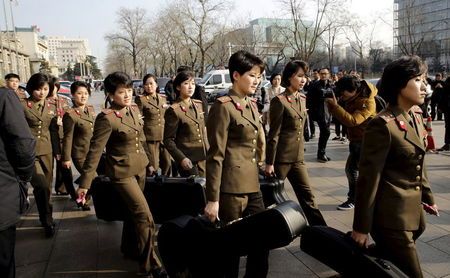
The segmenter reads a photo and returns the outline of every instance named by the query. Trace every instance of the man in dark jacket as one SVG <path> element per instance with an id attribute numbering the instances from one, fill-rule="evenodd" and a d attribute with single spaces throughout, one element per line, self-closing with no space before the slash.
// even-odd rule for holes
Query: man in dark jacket
<path id="1" fill-rule="evenodd" d="M 328 108 L 325 103 L 325 97 L 332 97 L 333 90 L 333 86 L 329 78 L 330 73 L 328 68 L 323 68 L 319 70 L 320 80 L 313 83 L 310 87 L 307 96 L 307 106 L 309 109 L 311 119 L 309 120 L 317 122 L 320 130 L 320 133 L 318 145 L 317 160 L 320 162 L 325 163 L 330 160 L 326 153 L 326 148 L 330 133 L 331 114 L 329 113 Z"/>
<path id="2" fill-rule="evenodd" d="M 27 189 L 25 185 L 31 178 L 33 170 L 35 155 L 35 140 L 30 131 L 26 122 L 23 109 L 16 94 L 11 90 L 4 88 L 0 88 L 0 197 L 0 277 L 10 278 L 15 276 L 15 264 L 14 253 L 16 230 L 16 224 L 19 220 L 20 214 L 24 209 L 26 205 L 26 193 Z"/>

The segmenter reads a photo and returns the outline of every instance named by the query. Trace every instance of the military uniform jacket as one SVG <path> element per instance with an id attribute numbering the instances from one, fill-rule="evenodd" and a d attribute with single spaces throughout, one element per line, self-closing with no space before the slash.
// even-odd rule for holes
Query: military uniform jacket
<path id="1" fill-rule="evenodd" d="M 93 133 L 93 127 L 95 115 L 93 106 L 89 105 L 86 106 L 84 111 L 76 107 L 68 110 L 63 117 L 63 126 L 64 132 L 62 154 L 62 161 L 69 161 L 72 159 L 85 159 L 88 152 L 90 143 Z"/>
<path id="2" fill-rule="evenodd" d="M 32 134 L 36 140 L 36 156 L 46 155 L 53 152 L 53 156 L 61 153 L 58 133 L 57 116 L 55 106 L 46 99 L 42 103 L 41 111 L 38 111 L 39 109 L 34 101 L 30 98 L 20 100 L 23 106 L 26 119 Z"/>
<path id="3" fill-rule="evenodd" d="M 424 157 L 426 150 L 426 140 L 427 132 L 424 127 L 421 110 L 415 105 L 411 110 L 414 114 L 412 118 L 414 127 L 408 122 L 410 116 L 394 106 L 389 106 L 369 122 L 363 140 L 361 158 L 359 166 L 359 177 L 356 188 L 355 211 L 353 229 L 362 233 L 369 233 L 373 226 L 396 230 L 406 230 L 413 231 L 424 227 L 424 217 L 421 203 L 434 204 L 432 193 L 428 181 L 424 163 Z"/>
<path id="4" fill-rule="evenodd" d="M 267 141 L 266 163 L 272 165 L 276 162 L 285 163 L 291 163 L 301 161 L 303 161 L 304 157 L 303 126 L 307 118 L 306 101 L 306 96 L 300 92 L 292 93 L 287 90 L 273 98 L 270 105 L 270 128 Z"/>
<path id="5" fill-rule="evenodd" d="M 206 165 L 206 193 L 208 201 L 218 201 L 220 192 L 239 194 L 259 192 L 258 163 L 264 161 L 265 157 L 265 137 L 255 100 L 246 100 L 241 98 L 232 90 L 230 90 L 228 96 L 218 98 L 210 110 L 207 123 L 208 140 L 210 145 L 207 156 Z"/>
<path id="6" fill-rule="evenodd" d="M 160 94 L 156 94 L 156 96 L 144 95 L 136 97 L 135 101 L 143 117 L 144 123 L 144 131 L 147 141 L 163 141 L 164 121 L 164 116 L 165 112 L 169 105 L 167 103 L 166 97 Z"/>
<path id="7" fill-rule="evenodd" d="M 179 101 L 168 108 L 165 114 L 164 144 L 167 149 L 176 162 L 179 163 L 186 157 L 193 161 L 200 161 L 205 160 L 207 147 L 206 145 L 205 122 L 204 114 L 201 101 L 199 100 L 191 99 L 189 107 L 184 101 Z"/>
<path id="8" fill-rule="evenodd" d="M 136 105 L 121 108 L 113 104 L 111 109 L 104 109 L 97 117 L 95 121 L 93 137 L 92 137 L 88 154 L 83 166 L 83 172 L 80 178 L 80 186 L 83 188 L 90 188 L 91 183 L 96 173 L 96 169 L 103 151 L 106 147 L 106 165 L 105 169 L 106 175 L 114 179 L 121 179 L 134 176 L 142 172 L 148 165 L 148 159 L 144 149 L 145 141 L 145 136 L 143 130 L 144 124 L 138 109 Z"/>

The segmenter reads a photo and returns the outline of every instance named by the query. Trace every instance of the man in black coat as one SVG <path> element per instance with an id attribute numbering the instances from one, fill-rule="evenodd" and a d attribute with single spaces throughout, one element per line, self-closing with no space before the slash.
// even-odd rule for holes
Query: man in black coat
<path id="1" fill-rule="evenodd" d="M 15 265 L 14 252 L 16 232 L 16 224 L 19 220 L 21 212 L 27 207 L 26 184 L 31 178 L 33 171 L 35 156 L 35 140 L 30 131 L 26 122 L 23 109 L 15 92 L 9 89 L 4 88 L 0 88 L 0 197 L 0 277 L 10 278 L 15 276 Z"/>
<path id="2" fill-rule="evenodd" d="M 320 80 L 316 81 L 308 88 L 307 101 L 307 105 L 311 118 L 310 120 L 317 122 L 320 130 L 320 133 L 318 145 L 317 160 L 320 162 L 325 163 L 330 160 L 326 153 L 326 148 L 330 133 L 331 114 L 329 113 L 328 108 L 325 103 L 325 97 L 332 97 L 334 87 L 329 79 L 330 77 L 329 68 L 323 68 L 319 70 Z"/>

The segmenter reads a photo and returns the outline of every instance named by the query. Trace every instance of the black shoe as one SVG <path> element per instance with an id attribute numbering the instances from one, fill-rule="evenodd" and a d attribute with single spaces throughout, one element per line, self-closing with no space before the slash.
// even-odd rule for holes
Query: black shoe
<path id="1" fill-rule="evenodd" d="M 45 236 L 46 238 L 50 238 L 54 236 L 55 232 L 55 225 L 53 224 L 45 226 L 44 225 Z"/>
<path id="2" fill-rule="evenodd" d="M 330 159 L 329 157 L 328 157 L 324 154 L 320 155 L 317 156 L 317 161 L 321 163 L 325 163 L 331 160 Z"/>
<path id="3" fill-rule="evenodd" d="M 161 267 L 157 267 L 150 270 L 151 275 L 152 273 L 153 278 L 168 278 L 168 275 L 166 271 Z"/>
<path id="4" fill-rule="evenodd" d="M 354 207 L 354 202 L 349 200 L 347 200 L 347 201 L 343 203 L 336 208 L 339 210 L 350 210 L 354 209 L 355 205 Z"/>
<path id="5" fill-rule="evenodd" d="M 436 150 L 439 151 L 449 151 L 450 149 L 450 145 L 449 144 L 445 144 L 444 146 Z"/>
<path id="6" fill-rule="evenodd" d="M 57 196 L 58 195 L 65 196 L 70 194 L 65 190 L 55 190 Z"/>
<path id="7" fill-rule="evenodd" d="M 90 206 L 86 203 L 83 204 L 80 202 L 75 203 L 77 204 L 77 207 L 82 209 L 82 211 L 90 211 Z"/>

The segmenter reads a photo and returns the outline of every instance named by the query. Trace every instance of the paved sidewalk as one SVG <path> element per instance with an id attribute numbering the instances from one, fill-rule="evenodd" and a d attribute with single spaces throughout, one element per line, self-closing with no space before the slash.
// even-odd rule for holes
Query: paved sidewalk
<path id="1" fill-rule="evenodd" d="M 57 233 L 53 239 L 45 239 L 39 223 L 35 205 L 27 215 L 23 217 L 18 229 L 16 252 L 17 278 L 58 277 L 136 277 L 137 266 L 135 262 L 123 259 L 119 250 L 121 234 L 121 222 L 106 222 L 97 220 L 93 211 L 89 212 L 78 211 L 67 197 L 54 196 L 53 199 Z M 427 216 L 427 229 L 417 243 L 425 277 L 450 277 L 450 151 L 437 154 L 430 154 L 426 156 L 429 177 L 441 217 Z M 317 138 L 306 144 L 306 160 L 317 201 L 329 225 L 343 231 L 351 230 L 353 211 L 337 211 L 336 206 L 346 200 L 347 184 L 344 169 L 349 145 L 329 140 L 327 153 L 333 160 L 324 164 L 316 162 Z M 271 251 L 269 277 L 275 278 L 306 277 L 330 277 L 336 274 L 334 271 L 302 252 L 299 247 L 299 238 L 287 247 Z M 440 139 L 435 143 L 439 148 L 442 144 L 444 122 L 433 122 L 434 136 Z M 295 196 L 290 185 L 286 184 L 288 195 L 295 200 Z M 333 131 L 331 137 L 335 137 Z"/>

